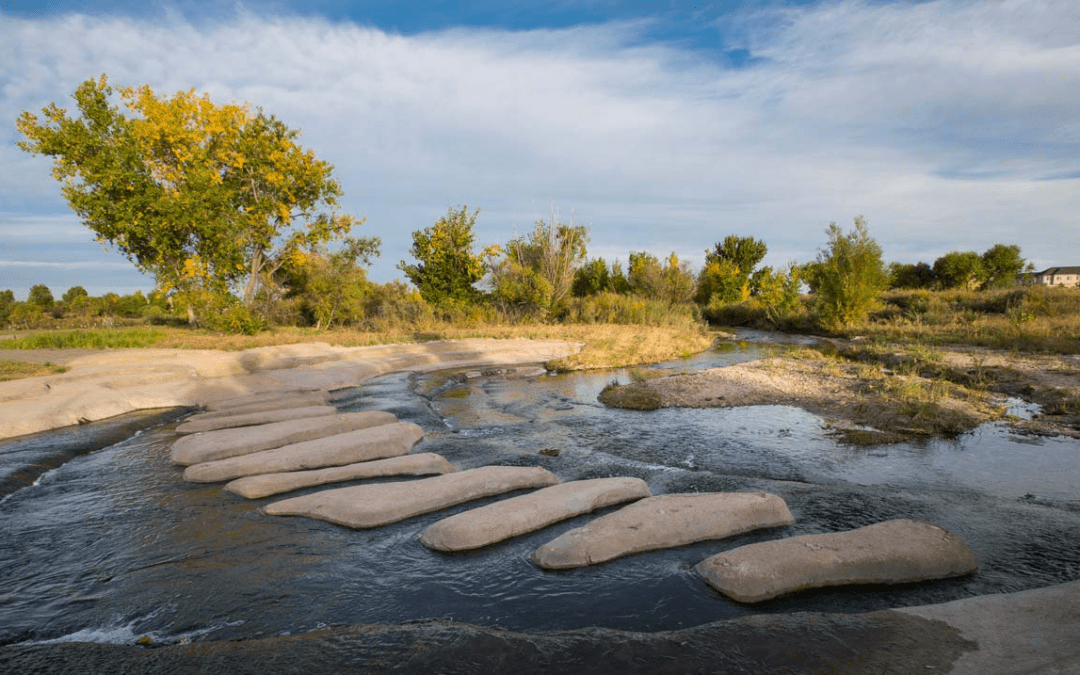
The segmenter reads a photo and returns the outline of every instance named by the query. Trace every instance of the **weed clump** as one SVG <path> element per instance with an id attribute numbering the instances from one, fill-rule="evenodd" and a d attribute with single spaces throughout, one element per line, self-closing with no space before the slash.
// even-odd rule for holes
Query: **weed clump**
<path id="1" fill-rule="evenodd" d="M 599 401 L 605 405 L 610 407 L 637 410 L 654 410 L 661 407 L 661 399 L 660 394 L 642 383 L 636 383 L 628 385 L 623 385 L 613 382 L 602 390 L 598 397 Z"/>

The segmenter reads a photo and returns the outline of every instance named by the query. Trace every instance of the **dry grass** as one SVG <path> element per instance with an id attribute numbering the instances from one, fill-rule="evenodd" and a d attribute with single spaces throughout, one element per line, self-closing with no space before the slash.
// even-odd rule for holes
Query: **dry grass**
<path id="1" fill-rule="evenodd" d="M 21 362 L 21 361 L 0 360 L 0 381 L 4 381 L 32 377 L 37 377 L 51 375 L 65 372 L 67 368 L 63 366 L 56 365 L 49 363 Z"/>
<path id="2" fill-rule="evenodd" d="M 637 326 L 601 324 L 531 324 L 527 325 L 493 324 L 464 327 L 443 324 L 428 326 L 424 332 L 412 331 L 365 332 L 345 329 L 327 330 L 285 327 L 268 330 L 254 336 L 220 334 L 208 331 L 169 327 L 154 327 L 154 343 L 143 346 L 125 336 L 126 331 L 143 336 L 146 328 L 110 329 L 108 342 L 96 342 L 88 338 L 96 331 L 80 331 L 85 337 L 76 342 L 65 336 L 64 347 L 91 347 L 96 348 L 150 346 L 155 348 L 204 349 L 235 351 L 260 347 L 315 342 L 344 346 L 361 346 L 475 338 L 515 339 L 559 339 L 585 343 L 582 353 L 547 364 L 552 368 L 564 371 L 628 366 L 665 361 L 689 356 L 707 349 L 715 338 L 702 328 Z M 32 336 L 22 335 L 24 348 L 61 346 L 53 337 L 57 332 L 36 330 Z"/>

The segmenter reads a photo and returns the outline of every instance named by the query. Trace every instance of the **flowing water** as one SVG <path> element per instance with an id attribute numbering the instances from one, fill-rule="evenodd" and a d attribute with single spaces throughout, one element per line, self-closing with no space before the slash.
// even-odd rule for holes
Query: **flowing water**
<path id="1" fill-rule="evenodd" d="M 338 394 L 341 410 L 383 409 L 422 426 L 428 434 L 416 450 L 440 452 L 461 469 L 488 464 L 542 465 L 566 480 L 627 474 L 645 479 L 654 493 L 766 490 L 784 496 L 797 520 L 796 526 L 634 556 L 590 568 L 556 573 L 542 571 L 529 561 L 534 548 L 590 518 L 584 517 L 474 553 L 447 555 L 426 550 L 417 535 L 435 520 L 473 505 L 360 532 L 311 519 L 265 517 L 257 509 L 268 500 L 249 501 L 223 492 L 219 485 L 185 484 L 167 458 L 176 420 L 162 414 L 41 434 L 0 444 L 0 475 L 30 483 L 0 499 L 0 643 L 55 640 L 133 643 L 145 636 L 156 643 L 296 634 L 332 624 L 395 623 L 434 617 L 525 631 L 597 626 L 650 631 L 683 627 L 751 613 L 805 611 L 859 612 L 1033 588 L 1080 578 L 1080 442 L 1015 437 L 1002 427 L 988 424 L 954 441 L 858 448 L 839 445 L 827 434 L 821 417 L 782 406 L 641 412 L 605 409 L 595 396 L 611 380 L 629 381 L 633 373 L 621 371 L 523 378 L 497 373 L 468 377 L 392 375 Z M 965 578 L 890 588 L 862 587 L 806 593 L 753 606 L 739 605 L 710 590 L 692 571 L 693 565 L 710 555 L 744 544 L 785 536 L 848 529 L 892 518 L 917 518 L 937 523 L 965 538 L 981 559 L 979 572 Z M 667 370 L 692 370 L 756 358 L 764 347 L 759 334 L 753 342 L 734 343 L 688 360 L 656 366 Z M 115 437 L 124 424 L 151 426 L 120 441 Z"/>

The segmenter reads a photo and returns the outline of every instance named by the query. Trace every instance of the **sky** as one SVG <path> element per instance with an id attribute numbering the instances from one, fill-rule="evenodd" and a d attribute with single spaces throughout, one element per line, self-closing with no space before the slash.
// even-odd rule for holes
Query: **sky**
<path id="1" fill-rule="evenodd" d="M 161 95 L 194 88 L 220 103 L 248 101 L 302 132 L 300 143 L 331 164 L 343 190 L 342 211 L 367 220 L 354 234 L 381 238 L 381 254 L 368 273 L 378 283 L 404 277 L 396 265 L 410 258 L 411 232 L 429 227 L 451 208 L 478 208 L 476 247 L 505 243 L 553 215 L 589 229 L 588 257 L 625 260 L 632 250 L 702 264 L 705 250 L 731 233 L 765 241 L 773 267 L 814 259 L 825 244 L 830 221 L 850 230 L 854 216 L 863 215 L 887 262 L 930 262 L 952 250 L 984 251 L 996 243 L 1018 244 L 1036 268 L 1080 263 L 1080 3 L 1072 0 L 724 0 L 717 2 L 616 2 L 607 0 L 398 2 L 388 0 L 135 3 L 117 0 L 0 0 L 0 285 L 24 299 L 30 286 L 44 282 L 57 296 L 76 284 L 94 294 L 148 291 L 154 286 L 121 253 L 100 243 L 67 207 L 50 172 L 51 160 L 20 151 L 14 121 L 22 110 L 38 112 L 52 101 L 69 108 L 78 83 L 105 73 L 114 86 L 147 84 Z"/>

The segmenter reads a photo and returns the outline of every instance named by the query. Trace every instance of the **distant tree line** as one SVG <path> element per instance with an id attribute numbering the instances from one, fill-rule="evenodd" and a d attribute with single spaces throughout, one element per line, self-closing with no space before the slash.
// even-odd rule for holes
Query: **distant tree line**
<path id="1" fill-rule="evenodd" d="M 833 222 L 826 230 L 827 240 L 815 260 L 778 269 L 762 265 L 768 250 L 764 241 L 732 233 L 705 250 L 703 268 L 695 270 L 673 252 L 663 259 L 648 251 L 630 251 L 624 261 L 588 257 L 588 230 L 553 213 L 522 236 L 477 250 L 473 230 L 479 210 L 452 208 L 431 226 L 413 233 L 410 260 L 397 265 L 413 287 L 400 282 L 376 285 L 367 278 L 366 268 L 380 252 L 379 238 L 350 236 L 363 221 L 337 212 L 341 188 L 332 176 L 332 167 L 296 143 L 300 133 L 259 109 L 237 104 L 218 105 L 190 90 L 163 97 L 145 86 L 113 89 L 104 75 L 82 83 L 75 91 L 76 117 L 52 103 L 36 115 L 25 111 L 17 121 L 24 151 L 49 157 L 67 203 L 100 240 L 113 246 L 157 280 L 154 293 L 92 298 L 78 285 L 56 300 L 47 286 L 34 286 L 26 302 L 16 302 L 11 291 L 0 292 L 0 323 L 18 327 L 41 325 L 50 320 L 89 323 L 122 319 L 191 323 L 222 331 L 254 333 L 271 324 L 362 327 L 371 330 L 438 319 L 460 322 L 539 321 L 654 323 L 695 321 L 732 322 L 743 312 L 778 327 L 797 319 L 802 327 L 836 332 L 864 319 L 885 288 L 994 288 L 1013 284 L 1025 265 L 1017 245 L 997 244 L 982 254 L 952 251 L 930 264 L 886 264 L 861 215 L 847 233 Z"/>

